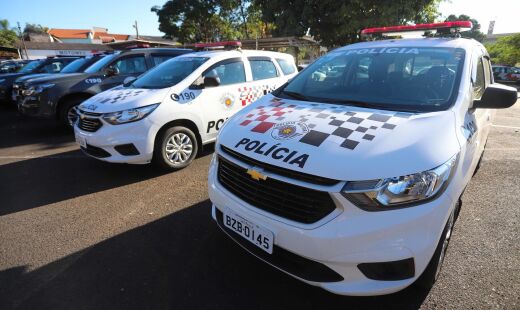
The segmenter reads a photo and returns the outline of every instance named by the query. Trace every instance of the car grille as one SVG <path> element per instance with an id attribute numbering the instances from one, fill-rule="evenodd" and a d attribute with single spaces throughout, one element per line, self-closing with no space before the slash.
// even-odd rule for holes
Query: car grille
<path id="1" fill-rule="evenodd" d="M 222 186 L 235 195 L 246 202 L 255 207 L 285 218 L 298 222 L 308 224 L 316 222 L 323 218 L 335 210 L 336 207 L 329 193 L 291 184 L 270 178 L 263 180 L 255 180 L 247 173 L 247 169 L 240 166 L 220 156 L 219 155 L 218 174 L 218 179 Z"/>
<path id="2" fill-rule="evenodd" d="M 78 109 L 77 111 L 78 115 L 78 127 L 82 130 L 89 132 L 95 132 L 101 128 L 103 124 L 99 118 L 101 115 L 100 113 L 96 113 L 86 112 Z"/>

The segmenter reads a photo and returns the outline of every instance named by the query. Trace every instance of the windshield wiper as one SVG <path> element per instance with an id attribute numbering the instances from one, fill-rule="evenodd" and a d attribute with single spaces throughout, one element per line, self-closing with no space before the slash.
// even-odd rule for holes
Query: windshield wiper
<path id="1" fill-rule="evenodd" d="M 393 107 L 382 103 L 378 103 L 362 101 L 354 100 L 331 99 L 323 99 L 324 102 L 345 105 L 367 108 L 386 110 L 396 110 L 401 112 L 416 113 L 420 113 L 422 112 L 415 109 L 409 109 L 401 106 L 397 106 Z"/>
<path id="2" fill-rule="evenodd" d="M 305 101 L 312 101 L 309 98 L 304 95 L 300 93 L 291 91 L 283 90 L 282 93 L 287 95 L 295 99 Z"/>

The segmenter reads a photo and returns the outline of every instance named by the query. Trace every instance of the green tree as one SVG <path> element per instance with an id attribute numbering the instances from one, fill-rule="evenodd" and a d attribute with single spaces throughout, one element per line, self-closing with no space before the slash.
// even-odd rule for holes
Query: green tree
<path id="1" fill-rule="evenodd" d="M 23 34 L 25 39 L 28 40 L 30 35 L 33 34 L 46 34 L 49 29 L 48 27 L 43 26 L 39 24 L 34 24 L 26 23 L 25 28 L 24 26 Z"/>
<path id="2" fill-rule="evenodd" d="M 262 19 L 267 22 L 273 22 L 276 27 L 274 34 L 282 36 L 287 35 L 294 35 L 299 36 L 304 35 L 307 31 L 324 45 L 329 47 L 340 46 L 360 40 L 359 33 L 362 28 L 395 25 L 400 25 L 412 22 L 423 22 L 432 21 L 438 16 L 437 9 L 440 0 L 344 0 L 340 1 L 336 0 L 254 0 L 262 12 Z"/>
<path id="3" fill-rule="evenodd" d="M 261 18 L 261 12 L 258 6 L 253 2 L 249 0 L 170 0 L 161 6 L 155 6 L 150 9 L 158 15 L 159 23 L 159 30 L 165 33 L 165 37 L 170 38 L 176 38 L 182 43 L 205 42 L 211 42 L 224 40 L 245 39 L 250 39 L 267 36 L 273 26 L 263 22 Z"/>
<path id="4" fill-rule="evenodd" d="M 496 43 L 488 45 L 486 47 L 491 57 L 493 63 L 514 66 L 520 63 L 520 34 L 516 34 L 509 36 L 503 37 L 498 39 Z"/>
<path id="5" fill-rule="evenodd" d="M 9 23 L 8 21 L 4 19 L 5 20 L 0 20 L 0 46 L 7 47 L 16 47 L 16 43 L 18 39 L 17 34 L 16 32 L 9 27 Z"/>
<path id="6" fill-rule="evenodd" d="M 481 27 L 477 20 L 472 18 L 467 15 L 462 14 L 458 16 L 451 14 L 446 18 L 445 22 L 452 21 L 471 21 L 473 25 L 472 29 L 461 33 L 462 37 L 468 38 L 472 38 L 480 42 L 482 42 L 485 38 L 485 34 L 480 31 Z"/>

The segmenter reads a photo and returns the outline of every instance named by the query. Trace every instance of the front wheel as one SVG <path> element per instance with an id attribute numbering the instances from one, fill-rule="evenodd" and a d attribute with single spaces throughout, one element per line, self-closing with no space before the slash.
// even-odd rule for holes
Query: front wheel
<path id="1" fill-rule="evenodd" d="M 76 107 L 85 100 L 87 99 L 83 98 L 75 98 L 73 99 L 67 100 L 66 102 L 61 105 L 59 110 L 58 113 L 58 117 L 61 123 L 67 127 L 69 128 L 73 128 L 78 116 L 76 111 Z"/>
<path id="2" fill-rule="evenodd" d="M 451 238 L 454 225 L 456 219 L 461 205 L 460 200 L 455 207 L 454 207 L 446 224 L 434 254 L 425 270 L 418 280 L 418 285 L 422 287 L 427 289 L 431 288 L 438 278 L 440 274 L 441 269 L 449 243 Z"/>
<path id="3" fill-rule="evenodd" d="M 159 168 L 173 171 L 182 169 L 188 166 L 193 161 L 197 154 L 198 150 L 198 142 L 194 133 L 188 128 L 180 126 L 169 128 L 160 134 L 155 142 L 153 159 L 152 163 Z"/>

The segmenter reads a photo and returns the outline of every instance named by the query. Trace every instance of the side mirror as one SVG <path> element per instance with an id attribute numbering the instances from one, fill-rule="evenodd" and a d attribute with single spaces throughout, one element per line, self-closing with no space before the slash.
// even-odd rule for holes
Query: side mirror
<path id="1" fill-rule="evenodd" d="M 220 80 L 218 76 L 206 76 L 204 77 L 204 81 L 203 83 L 204 87 L 216 87 L 220 85 Z"/>
<path id="2" fill-rule="evenodd" d="M 119 74 L 119 70 L 115 67 L 111 67 L 113 66 L 106 68 L 105 71 L 105 75 L 108 77 L 115 76 Z"/>
<path id="3" fill-rule="evenodd" d="M 123 82 L 123 86 L 126 87 L 130 86 L 131 83 L 136 80 L 136 77 L 132 76 L 129 76 L 125 78 Z"/>
<path id="4" fill-rule="evenodd" d="M 508 108 L 514 105 L 518 99 L 518 96 L 516 88 L 511 87 L 499 84 L 490 84 L 485 90 L 480 100 L 473 100 L 473 108 L 498 109 L 504 108 Z"/>

